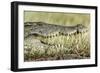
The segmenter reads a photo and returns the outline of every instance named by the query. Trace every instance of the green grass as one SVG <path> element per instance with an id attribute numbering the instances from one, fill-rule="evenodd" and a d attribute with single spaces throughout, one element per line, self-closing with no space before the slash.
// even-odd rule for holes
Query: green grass
<path id="1" fill-rule="evenodd" d="M 37 12 L 25 11 L 24 14 L 24 21 L 27 22 L 31 22 L 29 21 L 34 22 L 39 22 L 40 21 L 49 23 L 53 24 L 62 25 L 73 25 L 78 24 L 89 25 L 90 23 L 90 14 L 85 14 L 81 13 L 83 14 L 75 13 L 59 13 L 45 12 Z"/>
<path id="2" fill-rule="evenodd" d="M 50 60 L 54 60 L 71 59 L 83 59 L 90 58 L 90 43 L 89 36 L 90 38 L 89 33 L 90 35 L 89 30 L 88 32 L 80 34 L 73 35 L 69 36 L 59 36 L 51 38 L 46 38 L 36 37 L 40 40 L 41 40 L 46 43 L 51 44 L 52 44 L 52 46 L 46 47 L 40 48 L 42 47 L 37 47 L 37 49 L 34 45 L 36 44 L 30 44 L 30 40 L 33 41 L 34 41 L 33 38 L 35 37 L 33 37 L 27 41 L 24 42 L 25 46 L 26 44 L 29 50 L 30 49 L 27 53 L 24 53 L 24 61 L 35 61 Z M 60 13 L 44 12 L 33 12 L 25 11 L 24 14 L 24 21 L 27 22 L 40 22 L 38 21 L 46 22 L 51 24 L 64 25 L 71 25 L 82 24 L 86 26 L 87 27 L 89 27 L 90 21 L 90 15 L 88 14 L 71 13 Z M 60 43 L 60 47 L 54 45 L 59 45 Z"/>

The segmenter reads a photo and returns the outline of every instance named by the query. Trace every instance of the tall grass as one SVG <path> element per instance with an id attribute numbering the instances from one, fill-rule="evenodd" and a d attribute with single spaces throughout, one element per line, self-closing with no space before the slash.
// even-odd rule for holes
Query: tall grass
<path id="1" fill-rule="evenodd" d="M 90 58 L 90 47 L 89 32 L 85 32 L 87 33 L 75 34 L 77 35 L 63 36 L 63 35 L 55 37 L 50 38 L 46 38 L 36 37 L 34 38 L 34 36 L 28 37 L 26 41 L 26 38 L 24 42 L 24 48 L 25 46 L 28 50 L 29 51 L 24 50 L 24 61 L 36 61 L 49 60 L 53 60 L 70 59 L 83 59 Z M 24 14 L 24 21 L 27 22 L 40 22 L 38 21 L 46 22 L 51 24 L 64 25 L 71 25 L 82 24 L 88 27 L 89 27 L 90 21 L 90 15 L 88 14 L 71 13 L 60 13 L 44 12 L 37 12 L 25 11 Z M 48 46 L 43 45 L 42 47 L 40 43 L 40 46 L 35 46 L 37 45 L 32 42 L 36 41 L 34 39 L 38 39 L 48 44 L 52 44 Z"/>

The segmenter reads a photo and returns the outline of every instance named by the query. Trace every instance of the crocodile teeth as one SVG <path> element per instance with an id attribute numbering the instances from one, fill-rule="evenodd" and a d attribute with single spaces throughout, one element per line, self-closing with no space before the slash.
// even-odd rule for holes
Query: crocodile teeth
<path id="1" fill-rule="evenodd" d="M 58 47 L 60 47 L 60 44 L 58 44 Z"/>
<path id="2" fill-rule="evenodd" d="M 53 46 L 56 48 L 58 48 L 58 46 L 56 45 Z"/>
<path id="3" fill-rule="evenodd" d="M 64 34 L 62 33 L 58 32 L 60 33 L 49 34 L 44 36 L 46 38 L 52 38 L 58 36 L 60 34 Z"/>
<path id="4" fill-rule="evenodd" d="M 61 48 L 63 48 L 63 45 L 61 45 Z"/>
<path id="5" fill-rule="evenodd" d="M 53 48 L 55 47 L 56 48 L 63 48 L 63 45 L 59 44 L 58 45 L 54 45 Z"/>
<path id="6" fill-rule="evenodd" d="M 42 48 L 43 48 L 43 46 L 39 46 Z"/>
<path id="7" fill-rule="evenodd" d="M 54 48 L 54 46 L 51 47 Z"/>

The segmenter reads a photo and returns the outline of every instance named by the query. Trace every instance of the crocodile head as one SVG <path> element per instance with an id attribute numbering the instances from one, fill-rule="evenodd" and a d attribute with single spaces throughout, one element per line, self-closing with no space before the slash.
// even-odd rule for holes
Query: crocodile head
<path id="1" fill-rule="evenodd" d="M 81 24 L 77 24 L 76 27 L 77 33 L 81 33 L 86 32 L 88 31 L 87 27 Z"/>
<path id="2" fill-rule="evenodd" d="M 24 27 L 29 29 L 29 30 L 28 34 L 31 35 L 41 36 L 46 37 L 53 37 L 59 35 L 71 35 L 77 32 L 78 33 L 86 32 L 87 31 L 87 27 L 83 26 L 85 25 L 79 24 L 78 24 L 74 26 L 64 26 L 52 24 L 50 24 L 43 22 L 26 22 L 25 25 L 27 27 Z M 25 28 L 25 30 L 26 30 L 26 29 Z M 25 31 L 25 33 L 26 33 L 26 32 Z"/>

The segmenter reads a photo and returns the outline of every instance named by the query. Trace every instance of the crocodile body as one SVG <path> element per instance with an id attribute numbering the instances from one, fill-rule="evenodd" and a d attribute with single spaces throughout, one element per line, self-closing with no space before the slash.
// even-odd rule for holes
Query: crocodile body
<path id="1" fill-rule="evenodd" d="M 60 35 L 69 35 L 77 33 L 79 33 L 87 31 L 87 28 L 81 24 L 78 24 L 74 26 L 65 26 L 50 24 L 42 22 L 26 22 L 25 24 L 25 28 L 29 28 L 29 31 L 25 31 L 26 35 L 26 37 L 30 35 L 37 35 L 45 37 L 50 37 Z"/>

